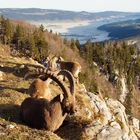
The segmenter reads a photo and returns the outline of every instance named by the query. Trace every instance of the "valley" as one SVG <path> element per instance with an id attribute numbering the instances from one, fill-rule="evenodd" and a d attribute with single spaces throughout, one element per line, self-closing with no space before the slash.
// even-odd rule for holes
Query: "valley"
<path id="1" fill-rule="evenodd" d="M 10 9 L 6 8 L 4 9 L 0 9 L 0 15 L 3 15 L 11 19 L 20 20 L 25 20 L 29 22 L 34 25 L 39 26 L 42 24 L 48 31 L 52 31 L 55 33 L 60 33 L 62 37 L 70 39 L 78 39 L 82 45 L 84 43 L 88 40 L 90 40 L 94 42 L 102 41 L 112 39 L 120 39 L 117 34 L 116 32 L 111 34 L 112 27 L 107 25 L 109 24 L 109 25 L 116 22 L 123 22 L 131 20 L 135 20 L 139 18 L 140 18 L 140 13 L 136 13 L 118 12 L 110 11 L 91 13 L 93 12 L 80 11 L 82 12 L 68 11 L 61 10 L 47 9 L 29 8 L 17 9 L 19 8 Z M 128 36 L 121 34 L 123 36 L 120 38 L 130 37 L 139 34 L 139 32 L 136 34 L 131 34 Z M 125 30 L 125 34 L 131 30 L 127 30 L 123 27 L 122 26 L 121 31 Z M 106 25 L 108 28 L 109 29 L 106 29 Z M 131 31 L 134 30 L 133 28 Z M 118 29 L 119 28 L 115 29 L 118 30 Z M 120 34 L 119 31 L 118 34 Z"/>

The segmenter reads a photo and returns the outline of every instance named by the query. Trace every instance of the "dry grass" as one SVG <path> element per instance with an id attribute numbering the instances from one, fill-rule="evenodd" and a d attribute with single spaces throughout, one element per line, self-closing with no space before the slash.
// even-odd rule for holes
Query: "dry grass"
<path id="1" fill-rule="evenodd" d="M 49 132 L 45 130 L 39 130 L 33 129 L 29 127 L 22 123 L 20 119 L 19 114 L 20 105 L 23 100 L 29 96 L 26 92 L 30 84 L 33 80 L 34 79 L 29 79 L 25 80 L 23 77 L 26 73 L 27 72 L 22 69 L 18 72 L 16 68 L 20 65 L 23 64 L 27 64 L 29 69 L 29 70 L 34 69 L 35 69 L 33 63 L 29 63 L 31 61 L 25 58 L 18 58 L 12 57 L 9 52 L 7 55 L 0 54 L 0 71 L 4 73 L 3 77 L 2 75 L 3 80 L 0 80 L 0 139 L 3 140 L 7 140 L 11 139 L 18 140 L 24 140 L 28 139 L 33 140 L 53 140 L 57 139 L 58 140 L 62 138 L 63 139 L 67 139 L 71 140 L 76 139 L 74 140 L 79 139 L 82 131 L 82 123 L 86 124 L 89 120 L 86 116 L 85 108 L 82 106 L 89 108 L 88 102 L 89 103 L 88 99 L 81 94 L 83 93 L 77 93 L 77 102 L 78 106 L 76 107 L 80 110 L 73 116 L 67 116 L 66 120 L 60 129 L 58 129 L 55 133 Z M 56 84 L 52 84 L 51 87 L 53 95 L 54 96 L 62 92 Z M 81 117 L 81 116 L 85 116 L 86 117 Z M 1 45 L 0 48 L 1 50 Z"/>
<path id="2" fill-rule="evenodd" d="M 134 93 L 132 99 L 132 106 L 131 111 L 134 116 L 140 120 L 140 90 L 138 89 L 136 89 L 132 92 Z"/>
<path id="3" fill-rule="evenodd" d="M 60 137 L 55 134 L 54 133 L 43 130 L 38 130 L 30 128 L 21 122 L 20 118 L 19 117 L 19 110 L 21 102 L 27 97 L 26 91 L 28 88 L 32 80 L 24 80 L 23 77 L 24 73 L 23 72 L 19 73 L 15 70 L 15 67 L 19 64 L 27 63 L 28 61 L 24 58 L 15 58 L 10 55 L 11 54 L 7 52 L 7 47 L 5 51 L 3 47 L 3 46 L 0 45 L 0 49 L 2 48 L 4 53 L 0 53 L 0 71 L 4 73 L 2 77 L 3 79 L 4 80 L 0 80 L 0 139 L 3 140 L 11 140 L 9 139 L 16 140 L 24 140 L 28 139 L 33 140 L 42 140 L 46 139 L 51 140 L 49 139 L 56 140 L 61 139 Z"/>

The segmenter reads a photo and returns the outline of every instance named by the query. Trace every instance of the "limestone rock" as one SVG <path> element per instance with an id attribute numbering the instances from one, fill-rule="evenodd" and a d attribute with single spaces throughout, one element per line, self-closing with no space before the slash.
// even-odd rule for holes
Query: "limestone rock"
<path id="1" fill-rule="evenodd" d="M 4 74 L 1 70 L 0 73 L 0 80 L 3 80 Z"/>
<path id="2" fill-rule="evenodd" d="M 128 116 L 129 124 L 133 126 L 132 127 L 139 130 L 139 124 L 140 126 L 139 120 L 131 116 Z"/>
<path id="3" fill-rule="evenodd" d="M 139 127 L 139 120 L 133 117 L 129 117 L 129 120 L 125 112 L 125 108 L 119 101 L 108 98 L 104 99 L 100 96 L 102 95 L 96 95 L 92 93 L 88 92 L 87 95 L 90 99 L 90 103 L 94 111 L 94 115 L 93 118 L 92 123 L 88 124 L 85 126 L 84 125 L 83 131 L 81 135 L 81 139 L 88 140 L 137 140 L 140 138 L 139 135 L 140 134 Z"/>

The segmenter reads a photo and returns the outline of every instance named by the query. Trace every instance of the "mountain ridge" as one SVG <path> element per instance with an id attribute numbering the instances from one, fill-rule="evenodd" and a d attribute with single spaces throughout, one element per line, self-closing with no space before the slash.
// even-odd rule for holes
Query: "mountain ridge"
<path id="1" fill-rule="evenodd" d="M 92 20 L 92 19 L 100 17 L 101 19 L 101 17 L 114 16 L 120 15 L 127 16 L 133 14 L 131 15 L 139 14 L 137 13 L 121 12 L 116 11 L 112 11 L 96 12 L 79 11 L 69 11 L 65 10 L 49 9 L 32 8 L 0 8 L 0 13 L 9 18 L 12 17 L 13 19 L 18 18 L 18 17 L 20 14 L 22 19 L 27 19 L 25 18 L 29 19 L 30 18 L 26 15 L 23 15 L 26 13 L 31 14 L 31 13 L 35 15 L 35 13 L 41 12 L 39 13 L 41 14 L 42 12 L 42 15 L 47 16 L 46 14 L 48 13 L 51 15 L 47 17 L 45 18 L 51 19 L 57 18 L 55 17 L 52 18 L 51 16 L 57 16 L 54 14 L 57 14 L 59 20 L 60 19 L 67 19 L 67 17 L 69 14 L 69 18 L 68 16 L 69 20 L 70 18 L 74 19 L 75 18 L 88 19 Z M 44 18 L 43 16 L 37 19 L 41 19 L 43 18 L 44 20 L 45 16 Z M 12 15 L 15 14 L 15 17 Z"/>
<path id="2" fill-rule="evenodd" d="M 134 20 L 130 20 L 124 21 L 112 23 L 103 25 L 97 28 L 100 30 L 107 31 L 109 33 L 109 37 L 112 39 L 122 39 L 134 36 L 136 36 L 140 35 L 140 18 Z M 123 31 L 123 35 L 122 33 Z"/>

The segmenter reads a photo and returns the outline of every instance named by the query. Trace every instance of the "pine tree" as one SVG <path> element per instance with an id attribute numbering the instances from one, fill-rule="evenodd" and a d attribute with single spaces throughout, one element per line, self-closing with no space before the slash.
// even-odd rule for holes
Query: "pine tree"
<path id="1" fill-rule="evenodd" d="M 40 55 L 39 58 L 40 59 L 45 58 L 43 57 L 47 56 L 48 50 L 48 44 L 46 40 L 45 39 L 44 31 L 43 33 L 42 31 L 39 27 L 39 29 L 36 29 L 33 34 L 34 34 L 35 44 L 35 45 L 37 48 Z"/>
<path id="2" fill-rule="evenodd" d="M 40 31 L 44 32 L 44 26 L 41 24 L 39 28 Z"/>
<path id="3" fill-rule="evenodd" d="M 1 15 L 0 22 L 0 40 L 1 40 L 3 44 L 7 44 L 8 42 L 8 45 L 11 41 L 12 35 L 12 25 L 9 20 L 10 19 L 6 19 L 2 16 Z"/>
<path id="4" fill-rule="evenodd" d="M 70 44 L 71 49 L 75 50 L 76 48 L 75 40 L 73 39 L 71 39 L 71 46 Z"/>
<path id="5" fill-rule="evenodd" d="M 11 24 L 9 19 L 6 19 L 5 22 L 5 44 L 8 43 L 6 44 L 10 44 L 12 39 L 13 33 L 12 29 L 13 31 L 12 26 L 12 24 Z"/>
<path id="6" fill-rule="evenodd" d="M 30 53 L 31 57 L 35 58 L 36 54 L 38 54 L 38 52 L 35 45 L 35 41 L 33 35 L 31 33 L 29 40 L 29 45 Z"/>
<path id="7" fill-rule="evenodd" d="M 85 47 L 86 57 L 85 55 L 87 62 L 88 60 L 89 65 L 92 66 L 93 62 L 93 52 L 92 48 L 93 50 L 92 42 L 89 40 L 88 40 L 85 45 Z"/>
<path id="8" fill-rule="evenodd" d="M 16 45 L 18 49 L 22 50 L 24 53 L 28 47 L 27 43 L 28 45 L 28 40 L 29 34 L 27 32 L 26 28 L 20 25 L 17 25 L 13 36 L 13 40 L 12 43 Z"/>
<path id="9" fill-rule="evenodd" d="M 75 44 L 78 49 L 79 51 L 80 49 L 80 43 L 78 39 L 76 39 Z"/>

